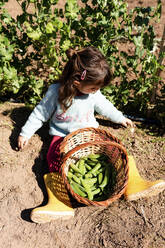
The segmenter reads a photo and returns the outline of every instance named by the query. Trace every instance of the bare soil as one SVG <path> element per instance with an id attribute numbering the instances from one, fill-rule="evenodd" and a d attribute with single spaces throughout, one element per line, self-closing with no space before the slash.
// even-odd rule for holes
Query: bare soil
<path id="1" fill-rule="evenodd" d="M 0 104 L 0 171 L 1 178 L 0 183 L 1 187 L 0 200 L 0 243 L 2 248 L 82 248 L 134 248 L 165 248 L 165 191 L 154 197 L 140 199 L 136 201 L 128 202 L 122 197 L 108 207 L 96 207 L 78 206 L 75 210 L 75 217 L 69 220 L 57 220 L 50 223 L 42 224 L 33 223 L 30 219 L 30 213 L 33 208 L 47 204 L 47 196 L 43 179 L 43 175 L 48 172 L 46 157 L 51 138 L 48 134 L 48 128 L 47 124 L 40 129 L 30 140 L 28 146 L 22 151 L 16 151 L 17 142 L 17 138 L 21 128 L 31 111 L 23 104 L 8 102 Z M 134 156 L 137 166 L 142 177 L 149 180 L 165 179 L 165 144 L 164 129 L 156 125 L 136 122 L 135 135 L 131 136 L 130 130 L 122 127 L 118 125 L 114 125 L 100 116 L 97 116 L 101 128 L 108 129 L 115 136 L 121 139 L 127 149 L 128 153 Z M 8 5 L 10 11 L 13 15 L 18 12 L 15 0 L 11 0 Z M 157 29 L 157 35 L 161 37 L 165 20 L 165 12 L 163 12 L 163 17 Z M 138 6 L 144 2 L 129 0 L 129 7 Z M 152 6 L 156 3 L 154 0 L 148 0 L 143 4 Z"/>
<path id="2" fill-rule="evenodd" d="M 165 248 L 165 242 L 164 228 L 165 218 L 165 191 L 154 197 L 129 202 L 122 198 L 112 204 L 108 207 L 94 207 L 80 206 L 75 209 L 75 218 L 68 220 L 58 220 L 45 224 L 37 224 L 30 221 L 30 213 L 32 209 L 40 205 L 45 205 L 47 201 L 46 191 L 43 180 L 43 175 L 48 172 L 47 168 L 46 157 L 47 150 L 51 139 L 48 134 L 48 129 L 47 125 L 31 138 L 28 146 L 22 151 L 17 151 L 16 146 L 18 134 L 30 111 L 22 104 L 6 102 L 0 105 L 0 138 L 1 142 L 0 155 L 1 186 L 0 207 L 0 229 L 1 235 L 0 237 L 1 247 L 6 248 L 44 248 L 50 247 L 65 248 L 103 247 L 112 248 L 124 247 L 131 248 Z M 99 116 L 100 127 L 107 129 L 112 132 L 115 136 L 122 140 L 127 149 L 129 154 L 133 155 L 136 161 L 137 166 L 142 177 L 149 180 L 165 179 L 165 138 L 159 135 L 160 130 L 155 126 L 148 126 L 140 123 L 136 123 L 135 136 L 131 136 L 129 129 L 125 129 L 120 126 L 113 125 L 108 121 Z"/>

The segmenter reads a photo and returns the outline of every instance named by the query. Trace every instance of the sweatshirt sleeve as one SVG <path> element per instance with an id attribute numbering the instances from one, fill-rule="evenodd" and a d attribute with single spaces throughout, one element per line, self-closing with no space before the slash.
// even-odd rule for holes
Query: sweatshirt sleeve
<path id="1" fill-rule="evenodd" d="M 114 106 L 109 100 L 107 100 L 105 96 L 98 90 L 94 95 L 94 102 L 95 100 L 94 107 L 95 111 L 100 114 L 106 117 L 112 121 L 112 122 L 116 123 L 121 124 L 125 118 L 123 114 L 115 107 Z"/>
<path id="2" fill-rule="evenodd" d="M 45 96 L 40 102 L 34 109 L 30 115 L 24 126 L 22 127 L 20 135 L 25 137 L 30 138 L 38 129 L 42 127 L 43 123 L 50 119 L 50 118 L 56 107 L 57 103 L 57 86 L 56 84 L 52 84 L 49 88 L 45 95 Z"/>

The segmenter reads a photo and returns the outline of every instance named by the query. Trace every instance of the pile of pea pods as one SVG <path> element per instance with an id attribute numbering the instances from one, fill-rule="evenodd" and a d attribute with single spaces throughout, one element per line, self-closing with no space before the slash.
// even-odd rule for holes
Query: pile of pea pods
<path id="1" fill-rule="evenodd" d="M 111 164 L 108 157 L 104 154 L 90 154 L 90 155 L 80 158 L 74 165 L 73 163 L 69 165 L 69 169 L 68 172 L 67 177 L 71 187 L 72 187 L 73 191 L 82 197 L 87 198 L 91 200 L 99 201 L 106 200 L 108 196 L 112 192 L 116 182 L 116 171 L 115 167 Z"/>

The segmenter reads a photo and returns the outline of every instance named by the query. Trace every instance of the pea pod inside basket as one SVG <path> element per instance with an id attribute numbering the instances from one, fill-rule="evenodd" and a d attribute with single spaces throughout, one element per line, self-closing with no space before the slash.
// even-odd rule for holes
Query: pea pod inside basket
<path id="1" fill-rule="evenodd" d="M 115 185 L 116 181 L 116 170 L 109 160 L 108 156 L 107 156 L 103 154 L 91 154 L 89 155 L 81 158 L 74 164 L 72 163 L 70 164 L 67 176 L 69 182 L 74 192 L 79 195 L 87 198 L 90 200 L 94 200 L 98 201 L 105 200 L 113 189 Z"/>
<path id="2" fill-rule="evenodd" d="M 128 180 L 128 158 L 126 150 L 123 146 L 114 142 L 108 141 L 95 141 L 82 144 L 74 148 L 65 155 L 63 159 L 62 168 L 62 174 L 65 184 L 67 188 L 75 199 L 81 203 L 88 205 L 103 206 L 107 206 L 111 203 L 116 200 L 124 193 Z"/>

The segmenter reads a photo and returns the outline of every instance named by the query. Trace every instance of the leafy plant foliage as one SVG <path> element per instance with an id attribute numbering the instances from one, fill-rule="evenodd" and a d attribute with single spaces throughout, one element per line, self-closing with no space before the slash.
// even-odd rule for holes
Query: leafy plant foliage
<path id="1" fill-rule="evenodd" d="M 61 72 L 66 59 L 65 51 L 70 47 L 77 48 L 88 46 L 96 46 L 106 57 L 113 72 L 114 78 L 113 82 L 102 90 L 103 94 L 117 106 L 122 109 L 126 106 L 144 112 L 150 102 L 151 94 L 155 85 L 162 81 L 158 74 L 158 70 L 163 70 L 163 66 L 159 62 L 158 57 L 156 53 L 158 49 L 159 41 L 156 37 L 152 23 L 159 21 L 161 13 L 161 1 L 158 0 L 156 7 L 137 7 L 129 11 L 126 1 L 120 0 L 91 0 L 93 1 L 83 0 L 79 1 L 79 5 L 76 0 L 67 0 L 63 8 L 58 8 L 58 0 L 27 0 L 17 1 L 23 11 L 16 19 L 12 18 L 8 13 L 5 7 L 7 0 L 0 3 L 0 96 L 4 100 L 10 97 L 18 99 L 29 104 L 35 104 L 41 99 L 47 88 L 58 77 Z M 163 57 L 163 53 L 158 55 Z"/>

